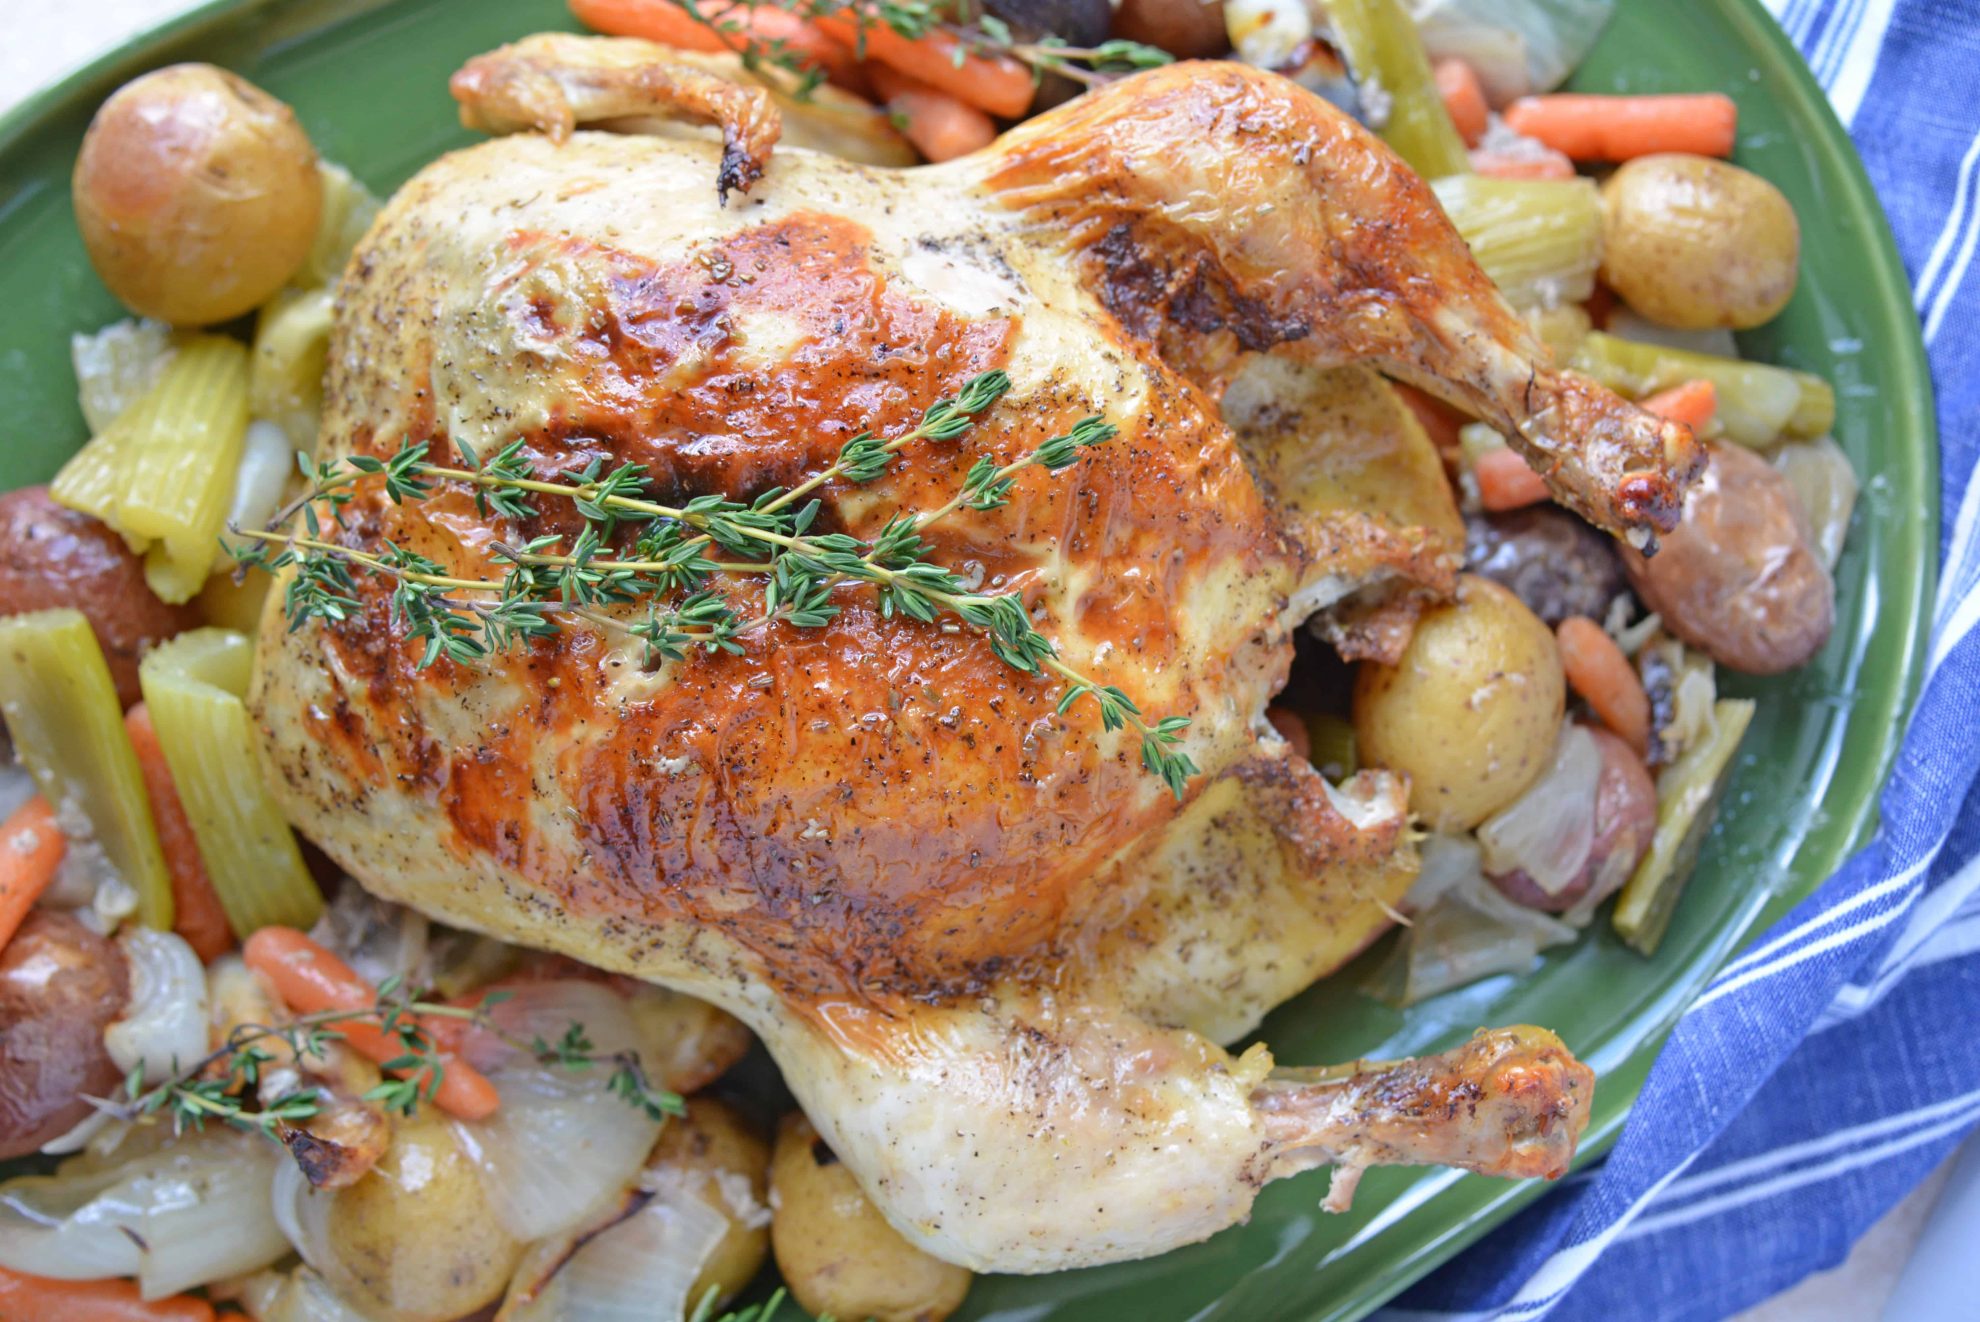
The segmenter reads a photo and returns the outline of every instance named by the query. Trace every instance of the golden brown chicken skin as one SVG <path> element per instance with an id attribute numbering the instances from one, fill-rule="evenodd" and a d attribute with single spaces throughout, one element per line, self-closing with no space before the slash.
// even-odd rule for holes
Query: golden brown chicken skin
<path id="1" fill-rule="evenodd" d="M 380 585 L 361 579 L 356 618 L 333 628 L 265 623 L 254 694 L 268 762 L 292 818 L 370 889 L 445 919 L 705 996 L 746 1019 L 777 1057 L 811 1119 L 897 1228 L 936 1254 L 983 1269 L 1033 1271 L 1156 1253 L 1242 1219 L 1260 1183 L 1320 1161 L 1461 1159 L 1501 1173 L 1560 1173 L 1584 1121 L 1591 1076 L 1548 1035 L 1518 1039 L 1492 1124 L 1542 1137 L 1512 1160 L 1454 1113 L 1411 1131 L 1331 1110 L 1332 1085 L 1276 1077 L 1263 1047 L 1234 1058 L 1217 1046 L 1378 934 L 1414 872 L 1402 782 L 1381 772 L 1330 785 L 1264 722 L 1303 620 L 1373 582 L 1448 583 L 1449 511 L 1297 460 L 1296 445 L 1391 429 L 1398 476 L 1420 436 L 1364 360 L 1470 403 L 1548 459 L 1559 491 L 1620 531 L 1661 527 L 1694 462 L 1685 437 L 1552 365 L 1475 269 L 1431 199 L 1371 137 L 1292 85 L 1255 72 L 1197 66 L 1126 79 L 1025 126 L 979 157 L 914 171 L 875 170 L 796 150 L 754 157 L 755 185 L 719 200 L 714 179 L 765 126 L 724 121 L 721 144 L 571 131 L 571 126 L 688 99 L 692 117 L 726 103 L 679 78 L 624 73 L 661 49 L 589 43 L 545 36 L 482 58 L 458 89 L 481 122 L 540 127 L 442 158 L 400 190 L 355 255 L 338 302 L 320 457 L 387 456 L 411 438 L 443 463 L 519 441 L 539 472 L 643 464 L 662 502 L 718 492 L 744 500 L 817 474 L 859 430 L 894 438 L 981 371 L 1007 371 L 1011 391 L 959 441 L 916 441 L 878 483 L 825 485 L 816 529 L 872 539 L 891 515 L 941 506 L 981 454 L 1006 463 L 1094 413 L 1121 429 L 1064 475 L 1025 469 L 1004 509 L 954 514 L 929 532 L 934 559 L 992 590 L 1018 592 L 1069 663 L 1160 717 L 1189 717 L 1183 748 L 1201 769 L 1179 801 L 1142 769 L 1136 738 L 1102 730 L 1089 702 L 1058 713 L 1059 684 L 1005 666 L 968 626 L 885 616 L 868 587 L 840 587 L 826 626 L 755 630 L 742 650 L 649 665 L 637 640 L 584 622 L 485 663 L 421 666 Z M 496 547 L 578 530 L 567 506 L 507 519 L 447 486 L 401 506 L 363 485 L 338 536 L 354 547 L 402 546 L 469 578 L 499 576 Z M 1340 369 L 1298 424 L 1231 431 L 1219 407 L 1254 355 L 1268 350 L 1305 372 Z M 1385 1098 L 1475 1068 L 1475 1055 L 1421 1066 Z M 539 98 L 525 115 L 475 100 L 519 79 Z M 722 586 L 745 616 L 761 602 L 752 579 Z"/>

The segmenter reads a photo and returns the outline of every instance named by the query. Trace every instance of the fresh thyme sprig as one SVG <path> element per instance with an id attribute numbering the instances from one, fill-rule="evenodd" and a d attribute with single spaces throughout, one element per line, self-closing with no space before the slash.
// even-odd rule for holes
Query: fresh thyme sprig
<path id="1" fill-rule="evenodd" d="M 563 616 L 641 640 L 648 663 L 683 660 L 692 649 L 741 654 L 745 636 L 774 623 L 818 629 L 839 614 L 834 592 L 854 583 L 873 587 L 881 613 L 930 623 L 947 616 L 984 635 L 995 656 L 1025 674 L 1050 673 L 1066 683 L 1056 707 L 1062 716 L 1089 696 L 1098 704 L 1103 731 L 1130 729 L 1141 741 L 1142 764 L 1180 799 L 1198 768 L 1178 746 L 1187 718 L 1148 720 L 1128 694 L 1077 671 L 1036 627 L 1020 591 L 983 592 L 931 558 L 927 529 L 963 508 L 986 513 L 1006 505 L 1019 473 L 1034 466 L 1057 475 L 1118 434 L 1113 424 L 1093 415 L 1006 464 L 981 455 L 948 501 L 927 511 L 895 514 L 871 541 L 812 530 L 823 505 L 812 493 L 836 478 L 860 485 L 878 480 L 910 443 L 958 441 L 1009 389 L 1009 377 L 997 370 L 971 379 L 958 394 L 929 408 L 916 426 L 891 440 L 863 431 L 846 442 L 832 464 L 788 490 L 772 490 L 745 504 L 714 493 L 674 504 L 655 501 L 644 466 L 627 463 L 608 470 L 600 458 L 562 474 L 539 476 L 518 441 L 486 457 L 457 440 L 467 468 L 433 463 L 426 443 L 406 444 L 386 460 L 364 455 L 306 470 L 311 491 L 284 513 L 302 518 L 305 532 L 284 525 L 237 532 L 236 558 L 271 571 L 293 569 L 284 596 L 291 629 L 311 620 L 339 623 L 358 610 L 354 570 L 391 579 L 391 619 L 424 645 L 421 667 L 444 658 L 462 665 L 557 632 Z M 325 519 L 342 527 L 356 481 L 375 478 L 395 504 L 424 500 L 444 482 L 465 485 L 483 516 L 524 519 L 538 515 L 537 497 L 566 500 L 585 522 L 574 537 L 546 534 L 519 545 L 497 541 L 492 554 L 507 568 L 500 579 L 465 578 L 389 539 L 375 552 L 348 547 L 326 536 Z M 745 617 L 713 584 L 750 576 L 763 581 L 761 612 Z M 613 609 L 641 605 L 644 616 Z M 613 549 L 623 531 L 631 545 Z"/>
<path id="2" fill-rule="evenodd" d="M 919 40 L 936 31 L 955 38 L 954 58 L 959 68 L 966 55 L 1008 56 L 1030 67 L 1035 78 L 1053 72 L 1093 86 L 1125 73 L 1170 63 L 1174 57 L 1156 47 L 1117 38 L 1086 48 L 1049 35 L 1036 41 L 1020 41 L 1004 21 L 987 12 L 965 19 L 962 5 L 943 0 L 672 0 L 694 21 L 716 33 L 753 70 L 770 65 L 795 77 L 792 94 L 805 100 L 824 79 L 824 71 L 810 54 L 782 39 L 755 36 L 756 25 L 749 20 L 759 8 L 777 8 L 802 19 L 842 16 L 856 24 L 855 54 L 864 58 L 867 32 L 882 27 L 908 40 Z"/>
<path id="3" fill-rule="evenodd" d="M 653 1084 L 636 1052 L 597 1053 L 582 1025 L 573 1023 L 557 1043 L 511 1036 L 494 1023 L 492 1012 L 509 994 L 493 991 L 471 1008 L 420 1000 L 395 977 L 381 984 L 375 1003 L 361 1008 L 302 1015 L 282 1024 L 239 1024 L 220 1047 L 147 1090 L 142 1062 L 125 1077 L 119 1096 L 99 1104 L 114 1117 L 135 1123 L 156 1118 L 171 1123 L 175 1133 L 216 1121 L 276 1137 L 281 1127 L 301 1124 L 323 1112 L 322 1090 L 306 1086 L 258 1102 L 254 1095 L 267 1069 L 283 1060 L 264 1044 L 281 1043 L 295 1058 L 323 1055 L 330 1044 L 343 1038 L 338 1026 L 361 1022 L 372 1024 L 397 1042 L 404 1054 L 381 1065 L 386 1077 L 362 1096 L 390 1111 L 409 1116 L 435 1096 L 445 1077 L 446 1060 L 427 1023 L 435 1019 L 465 1020 L 544 1064 L 574 1070 L 611 1066 L 605 1089 L 655 1120 L 685 1113 L 682 1098 Z"/>

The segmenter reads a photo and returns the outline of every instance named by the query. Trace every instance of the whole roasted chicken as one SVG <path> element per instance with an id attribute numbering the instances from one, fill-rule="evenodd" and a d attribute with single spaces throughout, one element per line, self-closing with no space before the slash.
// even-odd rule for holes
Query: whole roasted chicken
<path id="1" fill-rule="evenodd" d="M 1003 509 L 959 512 L 926 533 L 939 561 L 1016 593 L 1068 660 L 1153 714 L 1189 718 L 1181 747 L 1200 769 L 1177 796 L 1143 769 L 1132 732 L 1103 730 L 1090 703 L 1059 711 L 1057 682 L 1004 665 L 973 629 L 881 612 L 870 588 L 841 586 L 824 627 L 771 624 L 740 653 L 695 651 L 656 667 L 612 630 L 574 627 L 484 662 L 428 666 L 374 582 L 339 625 L 263 629 L 254 699 L 272 777 L 294 822 L 370 890 L 454 923 L 698 994 L 744 1018 L 767 1044 L 811 1119 L 891 1221 L 930 1253 L 982 1270 L 1036 1272 L 1160 1253 L 1242 1220 L 1265 1181 L 1333 1163 L 1337 1206 L 1371 1163 L 1445 1163 L 1508 1176 L 1559 1176 L 1587 1119 L 1593 1076 L 1550 1033 L 1523 1027 L 1483 1033 L 1443 1057 L 1315 1071 L 1278 1068 L 1264 1046 L 1226 1053 L 1266 1012 L 1382 932 L 1416 869 L 1401 780 L 1378 771 L 1330 784 L 1263 720 L 1309 616 L 1450 591 L 1463 538 L 1432 450 L 1378 371 L 1449 399 L 1505 429 L 1568 505 L 1642 545 L 1672 524 L 1699 459 L 1689 435 L 1562 371 L 1476 268 L 1427 188 L 1363 128 L 1285 80 L 1229 64 L 1182 64 L 1118 81 L 1012 131 L 986 152 L 938 167 L 889 171 L 775 143 L 780 121 L 771 97 L 641 43 L 542 35 L 470 62 L 453 85 L 469 124 L 507 135 L 442 158 L 397 193 L 352 259 L 337 304 L 319 458 L 389 455 L 410 437 L 443 458 L 521 443 L 540 472 L 637 462 L 668 499 L 751 495 L 817 475 L 861 429 L 892 438 L 980 373 L 1000 368 L 1013 385 L 961 443 L 917 442 L 878 483 L 827 482 L 817 527 L 872 539 L 894 513 L 940 506 L 981 453 L 1003 462 L 1094 413 L 1121 429 L 1067 474 L 1021 471 Z M 345 544 L 406 548 L 461 574 L 485 574 L 496 551 L 569 525 L 479 507 L 466 486 L 400 505 L 363 486 L 346 512 Z M 654 119 L 712 124 L 719 141 L 650 125 Z M 654 130 L 634 135 L 578 127 L 631 119 Z"/>

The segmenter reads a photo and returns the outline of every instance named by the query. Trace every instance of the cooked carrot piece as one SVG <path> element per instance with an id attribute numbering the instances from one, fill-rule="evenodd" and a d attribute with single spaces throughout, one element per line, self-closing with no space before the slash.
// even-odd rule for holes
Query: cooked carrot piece
<path id="1" fill-rule="evenodd" d="M 860 91 L 863 85 L 857 61 L 846 47 L 811 24 L 782 9 L 768 5 L 755 7 L 711 5 L 704 10 L 721 30 L 692 18 L 676 0 L 569 0 L 573 14 L 590 29 L 609 35 L 638 37 L 687 50 L 711 52 L 740 51 L 751 43 L 778 42 L 802 63 L 821 67 L 831 82 Z"/>
<path id="2" fill-rule="evenodd" d="M 1715 416 L 1717 408 L 1717 391 L 1713 382 L 1703 379 L 1692 379 L 1640 400 L 1639 407 L 1658 416 L 1685 424 L 1695 432 L 1702 430 Z"/>
<path id="3" fill-rule="evenodd" d="M 54 879 L 66 849 L 66 841 L 57 823 L 55 812 L 45 798 L 37 795 L 17 809 L 0 827 L 0 947 L 5 947 L 36 901 Z"/>
<path id="4" fill-rule="evenodd" d="M 267 978 L 288 1007 L 299 1014 L 364 1011 L 376 1003 L 377 992 L 341 960 L 297 929 L 276 926 L 259 929 L 246 942 L 242 952 L 247 965 Z M 440 1056 L 444 1072 L 432 1100 L 444 1110 L 465 1120 L 483 1119 L 497 1108 L 500 1098 L 486 1077 L 442 1047 Z M 401 1040 L 369 1022 L 351 1021 L 331 1024 L 355 1050 L 383 1066 L 408 1054 Z"/>
<path id="5" fill-rule="evenodd" d="M 1413 386 L 1399 382 L 1391 382 L 1392 387 L 1400 399 L 1413 413 L 1433 444 L 1440 453 L 1455 451 L 1459 445 L 1459 433 L 1466 420 L 1460 412 L 1443 401 Z"/>
<path id="6" fill-rule="evenodd" d="M 1433 75 L 1437 89 L 1454 124 L 1467 147 L 1475 147 L 1488 129 L 1489 107 L 1477 75 L 1468 63 L 1459 58 L 1446 58 L 1436 62 L 1433 67 Z"/>
<path id="7" fill-rule="evenodd" d="M 915 39 L 904 37 L 873 17 L 862 21 L 854 9 L 814 18 L 815 25 L 853 50 L 991 115 L 1003 118 L 1018 118 L 1029 108 L 1034 92 L 1033 76 L 1027 66 L 1007 56 L 970 53 L 952 34 L 937 30 Z"/>
<path id="8" fill-rule="evenodd" d="M 1549 498 L 1549 491 L 1543 478 L 1530 467 L 1520 455 L 1508 448 L 1487 451 L 1475 461 L 1474 473 L 1478 482 L 1481 502 L 1488 511 L 1503 512 L 1538 503 Z"/>
<path id="9" fill-rule="evenodd" d="M 1575 174 L 1574 166 L 1568 157 L 1556 151 L 1549 150 L 1526 154 L 1481 150 L 1474 150 L 1468 155 L 1473 173 L 1490 178 L 1551 180 L 1572 178 Z"/>
<path id="10" fill-rule="evenodd" d="M 1570 616 L 1557 625 L 1556 635 L 1565 677 L 1570 687 L 1586 701 L 1597 718 L 1641 756 L 1647 753 L 1651 706 L 1636 670 L 1615 640 L 1594 621 L 1584 616 Z"/>
<path id="11" fill-rule="evenodd" d="M 202 961 L 209 961 L 233 948 L 235 942 L 227 917 L 207 872 L 194 832 L 176 789 L 147 705 L 141 701 L 125 713 L 126 729 L 136 754 L 171 883 L 174 901 L 173 930 L 187 941 Z"/>
<path id="12" fill-rule="evenodd" d="M 1268 721 L 1301 759 L 1310 761 L 1312 752 L 1311 738 L 1303 718 L 1289 707 L 1274 704 L 1267 707 L 1265 715 Z"/>
<path id="13" fill-rule="evenodd" d="M 1729 97 L 1717 93 L 1666 95 L 1612 95 L 1559 93 L 1518 99 L 1504 111 L 1504 122 L 1516 132 L 1533 138 L 1577 161 L 1623 161 L 1654 153 L 1679 152 L 1718 157 L 1730 156 L 1736 135 L 1737 106 Z"/>
<path id="14" fill-rule="evenodd" d="M 945 161 L 986 147 L 996 136 L 996 124 L 982 111 L 897 70 L 875 62 L 869 69 L 872 84 L 890 112 L 901 118 L 903 135 L 930 161 Z"/>
<path id="15" fill-rule="evenodd" d="M 74 1281 L 49 1279 L 0 1267 L 0 1318 L 39 1322 L 214 1322 L 215 1312 L 207 1301 L 182 1295 L 160 1300 L 144 1301 L 136 1284 L 123 1279 Z"/>

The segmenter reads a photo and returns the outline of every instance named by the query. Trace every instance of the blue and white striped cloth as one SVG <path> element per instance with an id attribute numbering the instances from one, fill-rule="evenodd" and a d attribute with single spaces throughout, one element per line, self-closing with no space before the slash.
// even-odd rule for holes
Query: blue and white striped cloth
<path id="1" fill-rule="evenodd" d="M 1768 0 L 1850 129 L 1899 240 L 1930 355 L 1942 433 L 1941 576 L 1924 690 L 1881 804 L 1881 832 L 1859 856 L 1726 968 L 1682 1020 L 1653 1068 L 1621 1140 L 1602 1166 L 1579 1175 L 1397 1300 L 1384 1320 L 1598 1319 L 1602 1322 L 1715 1322 L 1843 1259 L 1855 1239 L 1917 1183 L 1980 1121 L 1980 544 L 1980 276 L 1973 268 L 1980 237 L 1980 0 Z"/>

